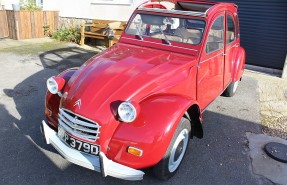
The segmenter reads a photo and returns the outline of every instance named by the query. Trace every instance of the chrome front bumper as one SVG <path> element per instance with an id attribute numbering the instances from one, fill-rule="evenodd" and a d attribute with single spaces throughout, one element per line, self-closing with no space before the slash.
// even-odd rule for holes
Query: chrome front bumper
<path id="1" fill-rule="evenodd" d="M 73 149 L 69 147 L 58 137 L 56 132 L 47 125 L 45 121 L 42 121 L 42 126 L 41 130 L 42 130 L 47 144 L 51 144 L 61 155 L 69 161 L 80 166 L 96 171 L 102 173 L 104 177 L 108 176 L 112 176 L 118 178 L 126 180 L 142 180 L 143 178 L 144 172 L 120 164 L 108 159 L 104 153 L 101 151 L 99 157 L 83 153 Z"/>

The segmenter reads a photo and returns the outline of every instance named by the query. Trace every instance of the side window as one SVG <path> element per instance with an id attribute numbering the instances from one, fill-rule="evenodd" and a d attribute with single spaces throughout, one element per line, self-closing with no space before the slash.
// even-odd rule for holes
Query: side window
<path id="1" fill-rule="evenodd" d="M 234 41 L 235 39 L 235 24 L 231 15 L 228 15 L 227 18 L 227 28 L 226 39 L 226 43 L 228 44 Z"/>
<path id="2" fill-rule="evenodd" d="M 220 16 L 214 21 L 212 25 L 208 35 L 206 49 L 206 53 L 208 54 L 221 49 L 224 47 L 224 16 Z"/>

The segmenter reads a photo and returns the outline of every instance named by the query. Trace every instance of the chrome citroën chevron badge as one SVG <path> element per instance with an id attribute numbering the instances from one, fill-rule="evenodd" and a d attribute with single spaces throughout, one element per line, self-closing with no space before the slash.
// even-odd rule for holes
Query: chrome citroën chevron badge
<path id="1" fill-rule="evenodd" d="M 75 107 L 75 105 L 76 107 L 77 105 L 79 110 L 81 106 L 81 99 L 78 99 L 74 104 L 73 106 Z"/>

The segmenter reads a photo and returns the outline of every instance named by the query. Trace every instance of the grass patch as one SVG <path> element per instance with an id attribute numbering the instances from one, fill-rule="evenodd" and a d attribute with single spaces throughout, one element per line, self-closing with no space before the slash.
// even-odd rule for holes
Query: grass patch
<path id="1" fill-rule="evenodd" d="M 13 46 L 2 49 L 0 49 L 0 52 L 13 53 L 21 55 L 34 55 L 39 53 L 61 48 L 66 47 L 67 47 L 67 43 L 63 42 L 55 41 L 52 42 L 38 43 L 35 44 L 29 43 L 19 46 Z"/>

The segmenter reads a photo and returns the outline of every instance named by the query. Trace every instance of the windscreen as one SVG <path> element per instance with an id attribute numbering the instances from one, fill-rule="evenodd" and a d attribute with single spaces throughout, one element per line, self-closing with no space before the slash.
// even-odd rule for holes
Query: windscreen
<path id="1" fill-rule="evenodd" d="M 128 27 L 126 31 L 127 34 L 136 35 L 143 39 L 147 37 L 152 38 L 165 40 L 170 43 L 171 42 L 176 42 L 185 43 L 193 45 L 198 45 L 201 41 L 202 37 L 205 27 L 205 21 L 197 19 L 190 18 L 190 19 L 178 17 L 160 15 L 146 14 L 137 14 L 132 20 Z"/>

